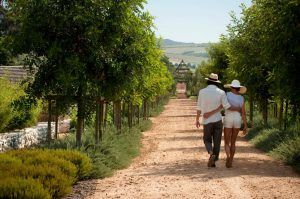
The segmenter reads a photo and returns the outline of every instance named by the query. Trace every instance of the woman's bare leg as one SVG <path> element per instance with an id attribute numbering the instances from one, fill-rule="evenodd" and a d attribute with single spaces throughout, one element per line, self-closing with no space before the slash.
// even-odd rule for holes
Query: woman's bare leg
<path id="1" fill-rule="evenodd" d="M 225 150 L 227 158 L 231 157 L 230 156 L 230 150 L 231 152 L 230 147 L 231 137 L 232 133 L 232 129 L 230 128 L 224 128 L 224 137 L 225 145 L 224 143 L 225 147 Z"/>
<path id="2" fill-rule="evenodd" d="M 231 141 L 230 139 L 231 144 L 230 149 L 230 157 L 231 161 L 232 161 L 235 154 L 236 146 L 236 140 L 240 129 L 239 128 L 235 128 L 232 130 Z"/>

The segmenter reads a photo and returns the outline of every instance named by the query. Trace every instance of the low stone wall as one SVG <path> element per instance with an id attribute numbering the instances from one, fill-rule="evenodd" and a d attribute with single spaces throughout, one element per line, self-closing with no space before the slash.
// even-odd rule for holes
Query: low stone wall
<path id="1" fill-rule="evenodd" d="M 6 133 L 0 134 L 0 152 L 3 152 L 11 149 L 15 149 L 26 148 L 39 143 L 46 141 L 47 133 L 47 124 L 46 122 L 42 122 L 37 124 L 37 126 L 33 127 Z M 68 131 L 70 127 L 70 120 L 65 120 L 60 122 L 59 123 L 59 127 L 58 133 L 62 132 L 64 133 Z M 55 124 L 51 122 L 52 137 L 54 137 L 55 132 L 54 131 Z"/>

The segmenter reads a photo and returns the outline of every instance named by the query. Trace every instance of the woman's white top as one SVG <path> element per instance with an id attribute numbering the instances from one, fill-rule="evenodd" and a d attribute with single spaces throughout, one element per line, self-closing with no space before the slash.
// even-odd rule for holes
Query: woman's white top
<path id="1" fill-rule="evenodd" d="M 244 102 L 244 97 L 240 95 L 232 93 L 233 92 L 229 92 L 225 93 L 227 94 L 227 99 L 231 106 L 238 107 L 242 108 L 242 106 Z M 227 109 L 225 110 L 225 114 L 227 113 L 231 113 L 234 112 Z"/>

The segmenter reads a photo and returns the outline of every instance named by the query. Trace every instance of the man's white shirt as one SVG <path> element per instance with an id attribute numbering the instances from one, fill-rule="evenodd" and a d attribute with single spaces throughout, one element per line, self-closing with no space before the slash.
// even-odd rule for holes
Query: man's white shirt
<path id="1" fill-rule="evenodd" d="M 200 110 L 202 115 L 207 112 L 208 112 L 212 111 L 216 109 L 222 104 L 225 110 L 226 109 L 230 108 L 230 105 L 227 99 L 225 92 L 214 85 L 209 85 L 205 88 L 200 90 L 199 92 L 197 104 L 197 109 L 199 112 Z M 206 119 L 202 117 L 202 124 L 206 124 L 216 122 L 222 120 L 222 116 L 220 112 L 218 112 L 207 118 Z"/>

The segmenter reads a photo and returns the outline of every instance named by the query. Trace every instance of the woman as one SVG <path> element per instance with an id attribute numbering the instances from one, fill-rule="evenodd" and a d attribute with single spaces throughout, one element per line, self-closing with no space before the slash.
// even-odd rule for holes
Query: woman
<path id="1" fill-rule="evenodd" d="M 245 106 L 245 102 L 244 97 L 240 95 L 245 93 L 247 89 L 243 86 L 241 86 L 239 81 L 237 80 L 233 80 L 231 84 L 227 84 L 223 86 L 226 88 L 231 88 L 231 92 L 227 92 L 227 99 L 230 104 L 235 107 L 240 107 L 241 111 L 239 112 L 235 111 L 225 110 L 224 125 L 224 131 L 225 149 L 227 158 L 226 159 L 226 167 L 228 168 L 232 167 L 233 158 L 235 154 L 237 136 L 241 127 L 241 123 L 243 120 L 244 126 L 244 134 L 246 134 L 247 130 L 247 124 Z"/>
<path id="2" fill-rule="evenodd" d="M 239 94 L 243 94 L 247 91 L 246 87 L 240 85 L 240 82 L 237 80 L 233 80 L 231 84 L 227 84 L 223 86 L 226 88 L 231 88 L 231 92 L 227 92 L 227 99 L 228 101 L 234 109 L 226 109 L 225 111 L 224 124 L 224 131 L 225 149 L 227 158 L 226 159 L 226 167 L 228 168 L 232 167 L 233 158 L 235 153 L 235 145 L 237 137 L 238 134 L 241 127 L 241 123 L 243 119 L 244 127 L 244 134 L 248 133 L 247 132 L 247 124 L 245 106 L 244 98 Z M 222 109 L 222 106 L 219 106 L 218 108 L 210 112 L 205 113 L 202 117 L 207 118 L 214 114 Z M 238 111 L 235 110 L 240 110 Z"/>

